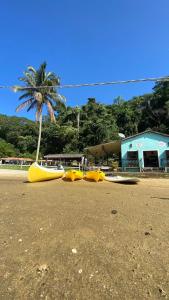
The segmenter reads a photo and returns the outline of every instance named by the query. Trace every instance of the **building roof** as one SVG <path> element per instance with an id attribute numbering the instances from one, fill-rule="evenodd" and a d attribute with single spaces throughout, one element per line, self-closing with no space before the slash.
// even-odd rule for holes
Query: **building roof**
<path id="1" fill-rule="evenodd" d="M 152 129 L 149 129 L 143 132 L 139 133 L 136 134 L 122 139 L 122 141 L 126 141 L 125 140 L 133 138 L 147 133 L 152 133 L 164 136 L 169 138 L 169 135 L 164 133 L 159 132 L 151 130 Z"/>
<path id="2" fill-rule="evenodd" d="M 62 159 L 66 158 L 71 159 L 75 159 L 82 158 L 83 156 L 83 154 L 82 154 L 76 153 L 78 154 L 49 154 L 44 156 L 45 159 L 59 159 L 64 158 Z"/>
<path id="3" fill-rule="evenodd" d="M 86 151 L 90 154 L 96 157 L 101 157 L 109 155 L 115 153 L 117 154 L 120 153 L 121 147 L 121 140 L 117 140 L 107 143 L 97 145 L 85 148 Z"/>
<path id="4" fill-rule="evenodd" d="M 4 158 L 0 158 L 2 160 L 15 161 L 34 161 L 32 159 L 28 158 L 22 158 L 18 157 L 20 158 L 14 157 L 6 157 Z"/>
<path id="5" fill-rule="evenodd" d="M 126 140 L 131 139 L 138 136 L 148 133 L 152 133 L 164 136 L 169 138 L 169 135 L 159 132 L 154 131 L 149 129 L 143 132 L 118 140 L 117 140 L 107 143 L 97 145 L 85 148 L 86 151 L 90 154 L 96 157 L 100 157 L 108 155 L 115 153 L 116 154 L 120 153 L 121 149 L 121 143 Z"/>

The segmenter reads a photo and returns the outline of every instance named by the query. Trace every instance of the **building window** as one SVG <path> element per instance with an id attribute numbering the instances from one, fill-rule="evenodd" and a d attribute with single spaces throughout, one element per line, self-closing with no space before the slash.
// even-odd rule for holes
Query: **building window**
<path id="1" fill-rule="evenodd" d="M 169 160 L 169 150 L 166 150 L 166 159 Z"/>
<path id="2" fill-rule="evenodd" d="M 138 151 L 128 151 L 127 154 L 127 159 L 130 160 L 138 160 Z"/>

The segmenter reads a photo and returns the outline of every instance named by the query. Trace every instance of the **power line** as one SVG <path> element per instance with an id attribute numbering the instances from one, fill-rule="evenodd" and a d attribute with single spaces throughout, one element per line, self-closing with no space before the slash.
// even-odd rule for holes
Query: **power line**
<path id="1" fill-rule="evenodd" d="M 6 86 L 4 85 L 0 86 L 0 89 L 9 89 L 14 91 L 15 92 L 27 89 L 32 89 L 32 88 L 36 90 L 36 89 L 53 88 L 61 88 L 59 89 L 68 88 L 76 88 L 83 87 L 102 86 L 110 85 L 123 84 L 133 83 L 146 82 L 156 82 L 165 81 L 169 81 L 169 76 L 153 78 L 151 78 L 136 79 L 130 80 L 111 81 L 103 82 L 90 83 L 74 84 L 57 85 L 49 86 L 34 86 L 36 87 L 28 86 Z"/>
<path id="2" fill-rule="evenodd" d="M 149 81 L 169 81 L 169 77 L 165 76 L 167 77 L 151 78 L 138 79 L 130 80 L 115 81 L 105 82 L 90 83 L 80 84 L 70 84 L 59 86 L 59 88 L 72 88 L 91 86 L 100 86 L 109 85 L 122 84 L 133 83 Z"/>

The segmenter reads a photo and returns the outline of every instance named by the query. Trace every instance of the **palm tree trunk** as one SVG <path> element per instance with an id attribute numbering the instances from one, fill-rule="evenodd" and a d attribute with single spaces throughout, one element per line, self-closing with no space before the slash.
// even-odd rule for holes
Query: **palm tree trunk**
<path id="1" fill-rule="evenodd" d="M 78 111 L 77 116 L 77 126 L 78 132 L 79 134 L 80 126 L 80 111 Z"/>
<path id="2" fill-rule="evenodd" d="M 38 162 L 39 155 L 40 145 L 41 139 L 42 125 L 42 112 L 40 113 L 39 122 L 39 133 L 38 142 L 36 156 L 36 162 Z"/>

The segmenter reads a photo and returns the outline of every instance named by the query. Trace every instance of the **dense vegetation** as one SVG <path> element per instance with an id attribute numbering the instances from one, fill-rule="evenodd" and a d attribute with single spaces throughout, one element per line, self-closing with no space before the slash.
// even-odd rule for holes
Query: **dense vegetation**
<path id="1" fill-rule="evenodd" d="M 81 107 L 55 107 L 55 111 L 56 123 L 51 123 L 49 116 L 45 116 L 43 120 L 41 147 L 41 155 L 52 153 L 61 153 L 82 152 L 85 147 L 101 143 L 110 141 L 117 138 L 118 132 L 122 132 L 127 136 L 143 131 L 149 128 L 165 133 L 169 133 L 169 82 L 159 82 L 154 86 L 153 93 L 134 98 L 129 101 L 126 101 L 120 97 L 116 98 L 111 105 L 101 104 L 92 98 L 88 99 L 87 103 Z M 38 135 L 38 127 L 37 123 L 25 118 L 11 117 L 0 115 L 0 157 L 9 156 L 35 157 Z"/>

